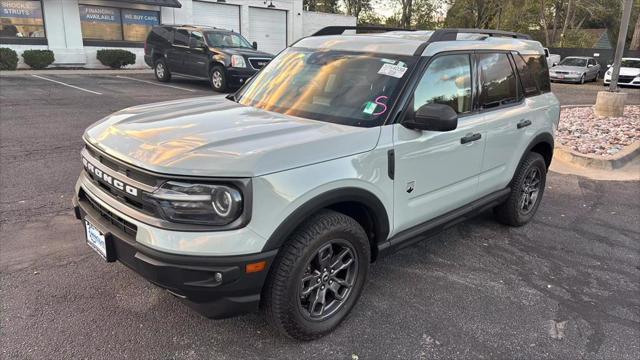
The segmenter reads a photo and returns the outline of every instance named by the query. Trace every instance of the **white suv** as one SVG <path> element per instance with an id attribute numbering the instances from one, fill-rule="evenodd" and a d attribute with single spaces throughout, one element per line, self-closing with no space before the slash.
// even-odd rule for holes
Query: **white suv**
<path id="1" fill-rule="evenodd" d="M 316 338 L 334 329 L 354 307 L 366 282 L 369 265 L 384 253 L 401 248 L 486 209 L 493 208 L 499 222 L 518 227 L 530 221 L 540 204 L 554 147 L 553 135 L 559 119 L 559 103 L 551 91 L 542 44 L 520 34 L 487 30 L 447 29 L 430 32 L 401 32 L 343 35 L 344 27 L 329 27 L 286 48 L 236 94 L 173 101 L 127 108 L 91 126 L 84 135 L 86 146 L 82 151 L 83 170 L 76 186 L 75 211 L 85 226 L 88 244 L 110 262 L 116 259 L 209 317 L 220 318 L 264 307 L 268 320 L 286 335 L 303 340 Z"/>

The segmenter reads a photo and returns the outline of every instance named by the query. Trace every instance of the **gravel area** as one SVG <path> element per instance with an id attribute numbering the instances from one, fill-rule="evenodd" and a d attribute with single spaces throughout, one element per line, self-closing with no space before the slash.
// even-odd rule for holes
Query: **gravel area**
<path id="1" fill-rule="evenodd" d="M 562 109 L 557 134 L 557 138 L 560 144 L 579 153 L 607 157 L 612 157 L 626 146 L 640 140 L 640 105 L 625 106 L 625 112 L 623 117 L 598 117 L 594 112 L 592 107 L 578 107 Z"/>

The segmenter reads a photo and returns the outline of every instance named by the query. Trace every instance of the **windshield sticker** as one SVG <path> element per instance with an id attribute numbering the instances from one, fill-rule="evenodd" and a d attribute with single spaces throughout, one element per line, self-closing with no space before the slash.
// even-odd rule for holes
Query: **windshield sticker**
<path id="1" fill-rule="evenodd" d="M 385 63 L 385 65 L 384 63 L 378 72 L 378 74 L 380 74 L 390 76 L 397 78 L 402 78 L 407 69 L 408 68 L 396 65 L 393 65 Z"/>
<path id="2" fill-rule="evenodd" d="M 377 104 L 373 102 L 369 101 L 367 103 L 366 101 L 364 108 L 362 112 L 366 114 L 371 115 L 373 114 L 377 106 Z"/>

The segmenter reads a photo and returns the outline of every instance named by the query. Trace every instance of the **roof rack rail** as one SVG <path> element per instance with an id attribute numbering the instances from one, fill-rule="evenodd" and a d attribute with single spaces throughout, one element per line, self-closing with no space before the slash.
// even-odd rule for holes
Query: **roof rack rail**
<path id="1" fill-rule="evenodd" d="M 358 33 L 374 33 L 378 32 L 401 31 L 415 31 L 410 29 L 375 26 L 328 26 L 319 30 L 315 33 L 309 36 L 339 35 L 341 35 L 347 30 L 354 30 Z"/>
<path id="2" fill-rule="evenodd" d="M 448 28 L 446 29 L 441 29 L 435 30 L 433 34 L 429 37 L 429 42 L 449 41 L 453 41 L 457 40 L 457 34 L 461 33 L 465 33 L 486 35 L 490 37 L 509 37 L 518 39 L 531 40 L 530 35 L 514 32 L 505 31 L 499 30 L 483 29 L 463 28 Z"/>

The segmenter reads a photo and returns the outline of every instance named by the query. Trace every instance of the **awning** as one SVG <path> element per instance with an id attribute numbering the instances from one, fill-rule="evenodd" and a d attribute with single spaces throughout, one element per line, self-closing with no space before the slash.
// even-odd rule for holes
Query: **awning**
<path id="1" fill-rule="evenodd" d="M 182 6 L 178 0 L 119 0 L 122 1 L 132 3 L 148 5 L 151 5 L 167 7 L 181 8 L 181 6 Z"/>

